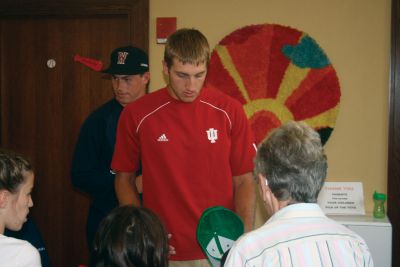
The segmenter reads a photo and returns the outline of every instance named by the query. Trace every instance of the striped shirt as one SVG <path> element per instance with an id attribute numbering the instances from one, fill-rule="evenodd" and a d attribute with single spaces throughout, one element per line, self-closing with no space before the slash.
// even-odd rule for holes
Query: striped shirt
<path id="1" fill-rule="evenodd" d="M 224 266 L 230 267 L 247 266 L 245 267 L 266 266 L 281 266 L 285 267 L 296 266 L 308 267 L 313 266 L 335 267 L 360 266 L 365 266 L 369 267 L 373 266 L 372 258 L 368 248 L 364 240 L 358 235 L 344 226 L 326 217 L 318 205 L 319 204 L 300 203 L 287 206 L 277 212 L 261 227 L 240 237 L 232 247 Z"/>

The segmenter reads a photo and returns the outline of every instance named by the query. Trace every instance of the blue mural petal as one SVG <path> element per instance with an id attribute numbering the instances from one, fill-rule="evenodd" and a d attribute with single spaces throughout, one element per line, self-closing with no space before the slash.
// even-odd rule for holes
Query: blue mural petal
<path id="1" fill-rule="evenodd" d="M 301 39 L 300 43 L 295 46 L 289 45 L 285 45 L 281 49 L 285 56 L 289 58 L 292 62 L 292 63 L 301 68 L 323 68 L 330 64 L 329 60 L 322 49 L 318 45 L 314 40 L 307 35 L 306 35 Z"/>

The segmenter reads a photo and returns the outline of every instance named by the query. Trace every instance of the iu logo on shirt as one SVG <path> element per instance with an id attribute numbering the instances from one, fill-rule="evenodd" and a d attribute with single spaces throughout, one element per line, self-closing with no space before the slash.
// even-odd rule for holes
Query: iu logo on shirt
<path id="1" fill-rule="evenodd" d="M 210 143 L 215 143 L 218 138 L 218 130 L 214 129 L 215 128 L 211 128 L 205 132 L 207 132 L 208 141 L 209 140 L 212 142 Z"/>

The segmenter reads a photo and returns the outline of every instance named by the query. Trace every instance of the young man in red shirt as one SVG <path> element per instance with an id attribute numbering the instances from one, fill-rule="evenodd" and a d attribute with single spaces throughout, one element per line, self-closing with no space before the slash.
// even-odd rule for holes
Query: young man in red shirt
<path id="1" fill-rule="evenodd" d="M 116 144 L 111 168 L 116 172 L 115 189 L 120 205 L 129 204 L 140 205 L 138 193 L 133 181 L 135 172 L 141 161 L 143 182 L 143 205 L 152 210 L 166 223 L 167 231 L 172 234 L 170 245 L 175 248 L 175 253 L 170 258 L 170 266 L 209 266 L 196 239 L 196 227 L 203 211 L 212 206 L 223 206 L 236 212 L 243 220 L 246 232 L 253 228 L 255 200 L 255 186 L 252 174 L 255 151 L 253 136 L 246 116 L 240 103 L 232 98 L 215 89 L 204 85 L 210 56 L 209 43 L 202 33 L 194 29 L 180 29 L 169 37 L 164 51 L 163 72 L 169 79 L 168 86 L 143 97 L 131 105 L 127 105 L 121 115 L 118 127 Z"/>

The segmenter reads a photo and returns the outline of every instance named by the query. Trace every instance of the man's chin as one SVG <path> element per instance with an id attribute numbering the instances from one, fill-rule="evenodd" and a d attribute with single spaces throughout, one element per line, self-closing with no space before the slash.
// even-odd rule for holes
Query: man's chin
<path id="1" fill-rule="evenodd" d="M 22 223 L 18 225 L 13 225 L 9 227 L 5 227 L 8 229 L 12 231 L 18 231 L 22 229 L 23 223 Z"/>
<path id="2" fill-rule="evenodd" d="M 120 105 L 125 106 L 131 102 L 132 102 L 132 99 L 128 97 L 115 97 L 116 100 Z"/>
<path id="3" fill-rule="evenodd" d="M 181 97 L 180 99 L 182 102 L 189 103 L 193 102 L 197 97 L 197 95 L 195 96 L 189 96 L 191 97 L 185 96 Z"/>

